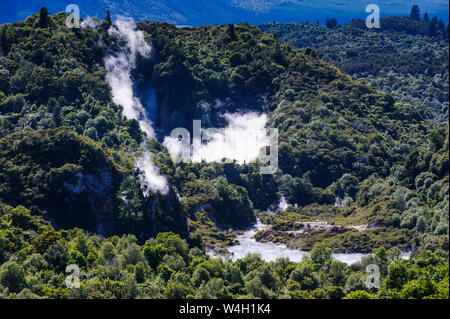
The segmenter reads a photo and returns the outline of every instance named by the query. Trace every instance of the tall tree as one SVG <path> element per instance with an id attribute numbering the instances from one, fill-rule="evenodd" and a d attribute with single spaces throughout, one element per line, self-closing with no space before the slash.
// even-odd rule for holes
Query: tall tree
<path id="1" fill-rule="evenodd" d="M 442 33 L 442 39 L 448 41 L 449 39 L 449 25 L 447 25 L 444 29 Z"/>
<path id="2" fill-rule="evenodd" d="M 429 23 L 428 22 L 428 27 L 427 32 L 428 36 L 432 37 L 436 36 L 437 32 L 437 28 L 435 23 L 433 21 Z"/>
<path id="3" fill-rule="evenodd" d="M 327 18 L 326 23 L 327 28 L 328 28 L 332 29 L 336 27 L 338 23 L 336 19 L 334 18 L 330 18 L 332 19 Z"/>
<path id="4" fill-rule="evenodd" d="M 410 18 L 416 20 L 420 20 L 420 10 L 418 6 L 419 5 L 413 5 L 412 10 L 411 8 Z"/>
<path id="5" fill-rule="evenodd" d="M 281 49 L 281 42 L 279 38 L 277 33 L 274 33 L 273 36 L 275 41 L 275 45 L 274 50 L 272 54 L 272 56 L 277 62 L 282 63 L 284 59 L 283 53 Z"/>
<path id="6" fill-rule="evenodd" d="M 2 27 L 0 31 L 0 46 L 3 51 L 5 56 L 6 56 L 9 50 L 9 43 L 6 34 L 6 28 Z"/>
<path id="7" fill-rule="evenodd" d="M 238 37 L 237 37 L 234 24 L 229 24 L 227 28 L 226 32 L 230 37 L 233 41 L 237 41 L 238 39 Z"/>
<path id="8" fill-rule="evenodd" d="M 52 113 L 52 117 L 54 122 L 56 126 L 60 126 L 62 122 L 61 107 L 59 103 L 57 103 L 53 108 Z"/>
<path id="9" fill-rule="evenodd" d="M 108 8 L 106 11 L 105 21 L 110 25 L 112 25 L 111 14 L 110 16 L 110 11 Z"/>
<path id="10" fill-rule="evenodd" d="M 46 7 L 44 6 L 42 7 L 41 7 L 39 15 L 39 26 L 42 28 L 44 28 L 48 26 L 49 18 L 49 13 Z"/>

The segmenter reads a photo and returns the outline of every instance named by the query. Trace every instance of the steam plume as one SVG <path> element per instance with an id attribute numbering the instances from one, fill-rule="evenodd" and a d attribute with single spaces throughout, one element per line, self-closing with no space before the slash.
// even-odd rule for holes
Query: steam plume
<path id="1" fill-rule="evenodd" d="M 154 132 L 151 121 L 146 111 L 139 98 L 134 94 L 132 72 L 136 67 L 136 61 L 139 55 L 145 58 L 149 58 L 152 50 L 151 46 L 146 42 L 142 31 L 138 31 L 133 20 L 123 18 L 119 18 L 116 22 L 108 31 L 109 34 L 125 42 L 128 45 L 122 51 L 109 54 L 104 61 L 107 72 L 106 79 L 112 88 L 113 100 L 117 104 L 123 106 L 123 114 L 129 119 L 135 119 L 139 121 L 141 129 L 150 137 L 154 137 Z M 168 192 L 168 184 L 166 178 L 159 174 L 159 170 L 153 163 L 151 154 L 147 151 L 140 157 L 136 158 L 136 165 L 142 173 L 139 176 L 144 193 L 147 197 L 149 191 L 158 192 L 165 194 Z"/>
<path id="2" fill-rule="evenodd" d="M 223 115 L 228 124 L 227 126 L 216 130 L 209 135 L 207 143 L 202 143 L 198 140 L 194 139 L 193 144 L 191 160 L 195 162 L 200 162 L 204 160 L 207 162 L 216 162 L 220 161 L 224 158 L 236 161 L 241 164 L 248 163 L 257 159 L 260 154 L 261 148 L 270 144 L 270 140 L 264 129 L 267 121 L 267 116 L 264 114 L 251 113 L 242 114 L 238 113 L 227 113 Z M 166 137 L 163 143 L 167 148 L 172 157 L 177 157 L 181 150 L 181 143 L 178 139 L 171 137 Z"/>

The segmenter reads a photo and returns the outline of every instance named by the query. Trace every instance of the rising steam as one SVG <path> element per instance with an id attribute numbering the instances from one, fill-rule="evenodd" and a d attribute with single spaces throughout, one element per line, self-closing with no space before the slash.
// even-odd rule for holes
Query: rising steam
<path id="1" fill-rule="evenodd" d="M 218 162 L 225 158 L 236 161 L 241 164 L 252 162 L 260 156 L 261 148 L 270 144 L 270 140 L 264 129 L 267 121 L 267 114 L 259 114 L 251 112 L 243 114 L 239 113 L 227 113 L 223 115 L 228 124 L 226 127 L 218 129 L 214 131 L 206 137 L 205 131 L 203 131 L 203 144 L 199 140 L 194 138 L 191 156 L 191 160 L 195 162 L 200 162 L 203 160 L 207 162 Z M 164 144 L 173 158 L 176 158 L 181 151 L 181 141 L 174 137 L 165 137 Z"/>
<path id="2" fill-rule="evenodd" d="M 108 32 L 110 35 L 115 36 L 127 43 L 127 47 L 122 51 L 118 53 L 112 53 L 105 58 L 105 66 L 107 70 L 106 80 L 111 85 L 113 96 L 113 101 L 117 104 L 123 106 L 123 114 L 129 119 L 135 119 L 139 121 L 142 130 L 150 136 L 154 135 L 152 124 L 139 98 L 134 95 L 132 73 L 133 70 L 136 66 L 136 60 L 139 55 L 148 58 L 151 52 L 151 46 L 144 40 L 144 35 L 142 31 L 137 31 L 134 22 L 121 19 L 119 19 L 115 25 L 111 26 Z"/>
<path id="3" fill-rule="evenodd" d="M 109 35 L 113 36 L 125 42 L 128 45 L 119 52 L 114 52 L 107 55 L 104 61 L 107 72 L 106 79 L 112 89 L 113 102 L 123 107 L 123 114 L 129 119 L 135 119 L 139 121 L 141 129 L 150 137 L 154 137 L 154 132 L 151 121 L 146 111 L 139 98 L 134 94 L 132 72 L 136 67 L 136 61 L 139 55 L 145 58 L 149 58 L 152 50 L 151 46 L 146 42 L 142 31 L 138 31 L 133 20 L 123 18 L 119 18 L 116 22 L 108 31 Z M 141 173 L 139 177 L 146 197 L 149 191 L 158 192 L 166 195 L 168 191 L 168 184 L 166 178 L 159 174 L 159 170 L 153 163 L 151 154 L 147 151 L 140 157 L 136 158 L 136 164 Z"/>
<path id="4" fill-rule="evenodd" d="M 101 23 L 98 18 L 94 17 L 88 17 L 82 21 L 81 24 L 81 28 L 90 28 L 95 29 L 101 25 Z"/>
<path id="5" fill-rule="evenodd" d="M 145 173 L 139 175 L 142 187 L 143 192 L 145 196 L 149 196 L 149 191 L 158 192 L 162 194 L 167 194 L 169 191 L 168 183 L 166 178 L 160 174 L 159 169 L 153 164 L 152 155 L 150 152 L 144 152 L 142 155 L 136 158 L 136 166 Z"/>

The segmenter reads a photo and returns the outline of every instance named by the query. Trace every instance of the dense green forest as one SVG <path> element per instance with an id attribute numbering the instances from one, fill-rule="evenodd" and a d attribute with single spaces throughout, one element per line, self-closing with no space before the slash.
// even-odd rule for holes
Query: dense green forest
<path id="1" fill-rule="evenodd" d="M 304 49 L 312 48 L 317 57 L 333 63 L 347 73 L 365 81 L 378 88 L 391 94 L 398 101 L 412 105 L 417 112 L 425 119 L 430 119 L 441 125 L 445 125 L 448 120 L 449 106 L 448 85 L 449 35 L 448 26 L 436 17 L 432 18 L 427 15 L 423 20 L 408 18 L 390 17 L 381 19 L 379 29 L 368 29 L 363 21 L 355 20 L 344 26 L 326 26 L 310 23 L 272 23 L 259 26 L 264 32 L 277 33 L 280 39 L 292 43 L 295 47 Z"/>
<path id="2" fill-rule="evenodd" d="M 45 9 L 23 21 L 0 26 L 0 298 L 380 298 L 448 298 L 448 102 L 440 104 L 441 126 L 424 119 L 427 115 L 417 110 L 418 106 L 357 80 L 323 59 L 312 49 L 299 50 L 281 40 L 285 36 L 270 35 L 248 24 L 178 28 L 164 23 L 141 22 L 136 24 L 152 47 L 152 57 L 138 57 L 132 78 L 141 85 L 139 93 L 151 88 L 156 91 L 155 138 L 141 131 L 138 120 L 128 120 L 123 114 L 123 106 L 114 104 L 104 65 L 105 55 L 121 51 L 126 45 L 111 32 L 111 20 L 98 21 L 98 26 L 69 29 L 65 26 L 66 14 L 48 15 Z M 279 170 L 273 175 L 261 175 L 259 162 L 174 163 L 161 140 L 175 127 L 192 128 L 192 120 L 201 118 L 205 126 L 222 126 L 220 111 L 236 112 L 251 111 L 268 113 L 268 126 L 279 129 Z M 235 261 L 209 257 L 207 250 L 225 254 L 237 235 L 233 232 L 252 225 L 258 217 L 271 227 L 257 234 L 258 240 L 279 242 L 311 252 L 300 264 L 284 259 L 266 263 L 257 254 Z M 146 149 L 168 184 L 168 194 L 142 192 L 135 159 Z M 367 289 L 365 267 L 374 263 L 380 265 L 382 282 L 379 290 Z M 350 266 L 331 258 L 331 252 L 354 252 L 375 253 Z M 81 269 L 81 288 L 69 289 L 65 286 L 66 265 L 77 264 Z M 320 220 L 333 225 L 332 230 L 309 229 L 305 223 Z M 433 73 L 448 77 L 438 62 L 431 64 Z M 413 251 L 411 260 L 400 259 L 400 251 Z M 283 197 L 291 206 L 285 210 L 276 208 Z M 344 226 L 368 225 L 363 231 Z M 440 40 L 429 48 L 439 52 Z M 223 109 L 202 106 L 220 104 Z"/>
<path id="3" fill-rule="evenodd" d="M 185 240 L 173 233 L 160 233 L 140 246 L 134 235 L 115 236 L 105 239 L 97 235 L 87 234 L 81 229 L 55 231 L 49 223 L 30 214 L 29 210 L 21 206 L 14 208 L 1 204 L 0 209 L 1 238 L 0 297 L 7 298 L 211 298 L 314 298 L 323 299 L 356 298 L 360 299 L 375 298 L 448 298 L 449 282 L 448 260 L 443 252 L 424 251 L 411 261 L 399 260 L 399 250 L 378 249 L 373 257 L 368 257 L 359 264 L 350 266 L 330 258 L 331 250 L 322 246 L 315 247 L 308 258 L 297 264 L 283 258 L 271 263 L 264 262 L 258 255 L 250 255 L 235 262 L 226 262 L 221 259 L 211 259 L 198 247 L 189 248 Z M 367 288 L 364 283 L 367 276 L 365 266 L 372 263 L 379 263 L 383 280 L 377 293 Z M 67 264 L 77 264 L 81 267 L 80 288 L 67 289 L 65 285 L 65 268 Z"/>

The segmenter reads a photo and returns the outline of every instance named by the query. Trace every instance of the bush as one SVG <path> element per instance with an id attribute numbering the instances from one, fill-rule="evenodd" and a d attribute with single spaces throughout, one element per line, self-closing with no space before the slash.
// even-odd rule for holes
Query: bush
<path id="1" fill-rule="evenodd" d="M 23 269 L 20 265 L 13 261 L 9 261 L 0 266 L 0 284 L 9 289 L 10 293 L 17 293 L 21 291 L 25 287 L 26 283 L 25 277 L 25 273 Z"/>

